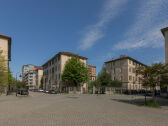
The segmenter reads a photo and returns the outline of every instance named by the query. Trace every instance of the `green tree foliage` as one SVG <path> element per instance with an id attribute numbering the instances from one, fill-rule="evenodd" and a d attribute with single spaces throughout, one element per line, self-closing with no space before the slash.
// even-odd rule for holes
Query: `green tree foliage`
<path id="1" fill-rule="evenodd" d="M 6 65 L 7 60 L 6 62 L 5 59 L 3 55 L 2 56 L 2 51 L 0 51 L 0 86 L 2 87 L 7 86 L 8 82 L 8 73 L 7 69 L 8 69 Z"/>
<path id="2" fill-rule="evenodd" d="M 123 85 L 123 83 L 122 82 L 117 80 L 113 80 L 113 82 L 112 80 L 109 86 L 112 87 L 122 87 Z"/>
<path id="3" fill-rule="evenodd" d="M 21 81 L 17 81 L 16 83 L 16 87 L 19 88 L 26 88 L 26 86 L 25 82 Z"/>
<path id="4" fill-rule="evenodd" d="M 65 65 L 65 68 L 63 72 L 62 77 L 63 82 L 64 82 L 69 85 L 77 87 L 80 83 L 84 83 L 88 81 L 89 79 L 88 73 L 88 69 L 86 68 L 85 64 L 81 62 L 79 58 L 75 57 L 73 57 L 67 61 Z"/>
<path id="5" fill-rule="evenodd" d="M 94 85 L 97 89 L 98 88 L 102 86 L 101 85 L 99 81 L 97 80 L 93 80 L 95 81 L 91 81 L 89 84 L 89 88 L 93 88 Z"/>
<path id="6" fill-rule="evenodd" d="M 143 86 L 147 87 L 145 88 L 150 87 L 153 91 L 153 101 L 155 101 L 155 92 L 156 86 L 161 86 L 161 88 L 164 84 L 164 86 L 166 85 L 168 81 L 167 80 L 168 76 L 167 78 L 168 70 L 168 65 L 165 65 L 161 63 L 156 63 L 158 64 L 154 64 L 151 66 L 143 66 L 138 68 L 137 71 L 137 75 L 138 73 L 141 77 L 141 79 Z"/>
<path id="7" fill-rule="evenodd" d="M 14 79 L 10 70 L 10 67 L 8 70 L 8 81 L 9 85 L 13 85 L 14 84 L 13 81 Z"/>
<path id="8" fill-rule="evenodd" d="M 43 76 L 40 81 L 40 88 L 43 89 Z"/>
<path id="9" fill-rule="evenodd" d="M 106 87 L 106 86 L 110 85 L 111 81 L 110 74 L 105 71 L 107 70 L 103 67 L 101 71 L 102 72 L 99 72 L 97 79 L 97 84 L 102 87 Z"/>

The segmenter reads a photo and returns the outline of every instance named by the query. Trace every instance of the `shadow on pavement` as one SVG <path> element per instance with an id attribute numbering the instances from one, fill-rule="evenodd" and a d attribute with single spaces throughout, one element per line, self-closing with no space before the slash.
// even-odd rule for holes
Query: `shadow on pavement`
<path id="1" fill-rule="evenodd" d="M 139 106 L 143 106 L 145 102 L 145 98 L 132 98 L 128 99 L 122 98 L 123 99 L 119 98 L 121 99 L 114 99 L 116 98 L 112 99 L 111 100 L 124 103 L 131 104 Z M 168 107 L 168 99 L 167 98 L 157 97 L 156 100 L 156 102 L 160 104 L 161 106 L 165 106 Z M 151 97 L 147 97 L 147 101 L 150 101 L 152 98 Z"/>

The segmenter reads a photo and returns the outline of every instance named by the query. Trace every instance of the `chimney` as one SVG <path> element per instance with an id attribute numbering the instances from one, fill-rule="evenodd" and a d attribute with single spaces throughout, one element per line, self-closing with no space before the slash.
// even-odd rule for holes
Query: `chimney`
<path id="1" fill-rule="evenodd" d="M 120 58 L 126 57 L 126 55 L 122 55 L 124 54 L 120 55 Z"/>

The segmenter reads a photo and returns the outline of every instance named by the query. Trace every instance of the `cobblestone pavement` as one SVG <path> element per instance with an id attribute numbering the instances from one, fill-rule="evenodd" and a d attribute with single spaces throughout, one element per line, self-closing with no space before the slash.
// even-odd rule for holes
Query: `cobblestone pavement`
<path id="1" fill-rule="evenodd" d="M 113 99 L 129 98 L 126 96 L 108 96 L 102 95 L 104 96 L 88 95 L 71 95 L 73 94 L 65 95 L 54 95 L 39 93 L 32 93 L 27 97 L 21 96 L 23 97 L 7 96 L 0 96 L 0 126 L 168 126 L 168 110 L 164 109 L 156 109 L 139 106 L 134 105 L 122 102 L 119 102 Z"/>

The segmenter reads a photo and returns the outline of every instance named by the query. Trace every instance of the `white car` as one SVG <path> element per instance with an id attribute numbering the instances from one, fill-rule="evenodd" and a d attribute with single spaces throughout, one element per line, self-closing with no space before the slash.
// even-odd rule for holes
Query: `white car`
<path id="1" fill-rule="evenodd" d="M 37 91 L 42 92 L 45 90 L 40 89 Z"/>

